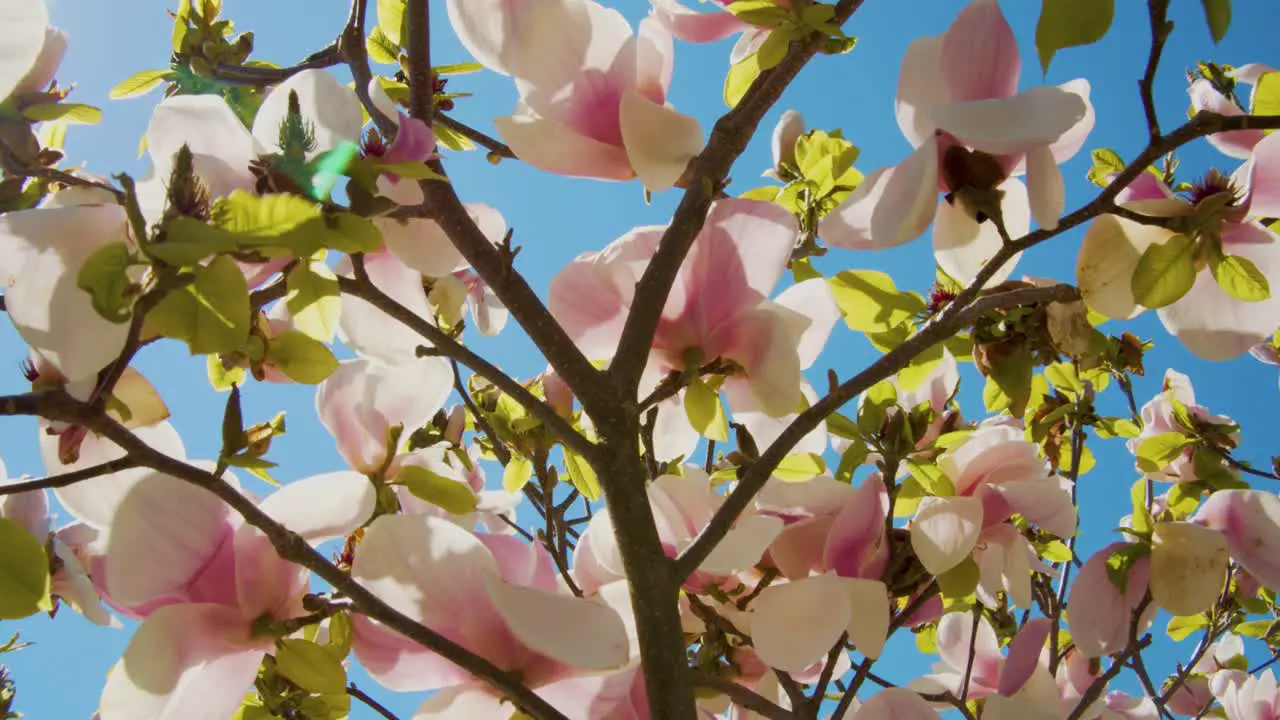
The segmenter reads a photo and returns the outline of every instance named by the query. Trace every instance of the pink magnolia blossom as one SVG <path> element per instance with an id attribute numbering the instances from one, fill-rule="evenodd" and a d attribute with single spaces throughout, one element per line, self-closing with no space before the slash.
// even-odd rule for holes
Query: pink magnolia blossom
<path id="1" fill-rule="evenodd" d="M 66 49 L 66 35 L 48 25 L 48 13 L 45 0 L 28 0 L 21 2 L 5 2 L 0 8 L 0 24 L 6 28 L 5 50 L 0 56 L 0 103 L 18 93 L 42 91 L 53 78 Z"/>
<path id="2" fill-rule="evenodd" d="M 1154 217 L 1181 218 L 1205 212 L 1203 203 L 1226 200 L 1226 208 L 1202 221 L 1208 225 L 1197 237 L 1202 241 L 1216 245 L 1224 255 L 1246 258 L 1267 278 L 1280 275 L 1280 237 L 1258 220 L 1280 215 L 1280 138 L 1270 136 L 1255 146 L 1249 160 L 1229 180 L 1213 171 L 1191 191 L 1189 199 L 1177 198 L 1160 179 L 1145 172 L 1117 200 L 1127 209 Z M 1235 358 L 1270 336 L 1280 324 L 1280 293 L 1273 291 L 1268 299 L 1250 302 L 1237 299 L 1219 287 L 1207 262 L 1197 263 L 1195 283 L 1184 296 L 1156 311 L 1163 325 L 1192 353 L 1207 360 L 1220 361 Z M 1147 311 L 1133 296 L 1132 277 L 1146 249 L 1167 242 L 1176 234 L 1171 230 L 1105 214 L 1089 225 L 1077 263 L 1077 281 L 1086 304 L 1110 318 L 1129 319 Z"/>
<path id="3" fill-rule="evenodd" d="M 1238 683 L 1227 683 L 1217 695 L 1227 720 L 1280 720 L 1280 688 L 1270 668 L 1258 675 L 1250 676 Z"/>
<path id="4" fill-rule="evenodd" d="M 1250 354 L 1259 361 L 1265 364 L 1275 366 L 1280 366 L 1280 351 L 1272 339 L 1263 342 L 1250 349 Z"/>
<path id="5" fill-rule="evenodd" d="M 1060 479 L 1053 476 L 1035 444 L 1025 440 L 1021 429 L 1000 425 L 982 425 L 961 444 L 951 448 L 938 459 L 938 466 L 955 487 L 952 497 L 923 497 L 910 529 L 912 545 L 917 557 L 930 573 L 939 575 L 953 568 L 971 554 L 983 539 L 1007 547 L 1000 562 L 993 567 L 1008 568 L 1010 562 L 1019 562 L 1019 543 L 1005 543 L 991 529 L 1016 513 L 1058 537 L 1072 537 L 1076 528 L 1076 514 L 1069 490 Z M 1022 579 L 1029 581 L 1029 574 L 1023 572 Z M 1013 593 L 1016 599 L 1022 596 L 1021 591 Z"/>
<path id="6" fill-rule="evenodd" d="M 367 135 L 362 146 L 364 156 L 391 165 L 403 163 L 421 163 L 436 158 L 437 141 L 433 130 L 428 124 L 403 112 L 387 95 L 378 78 L 373 78 L 369 84 L 369 92 L 375 107 L 388 117 L 396 120 L 396 130 L 390 145 L 374 131 Z M 380 173 L 377 179 L 377 194 L 392 200 L 399 205 L 421 205 L 425 200 L 418 180 L 403 178 L 392 172 Z"/>
<path id="7" fill-rule="evenodd" d="M 1227 72 L 1227 76 L 1234 81 L 1238 92 L 1240 83 L 1251 87 L 1249 103 L 1241 105 L 1238 101 L 1219 92 L 1210 80 L 1202 77 L 1191 80 L 1188 91 L 1193 111 L 1208 111 L 1227 116 L 1236 116 L 1254 112 L 1257 84 L 1262 76 L 1277 69 L 1262 64 L 1252 63 L 1237 67 Z M 1220 151 L 1229 156 L 1247 160 L 1255 146 L 1268 134 L 1266 130 L 1240 130 L 1207 135 L 1206 140 Z"/>
<path id="8" fill-rule="evenodd" d="M 1132 616 L 1148 590 L 1150 557 L 1140 557 L 1131 565 L 1123 593 L 1111 580 L 1108 573 L 1108 559 L 1117 551 L 1130 546 L 1126 543 L 1118 542 L 1105 547 L 1086 561 L 1072 585 L 1067 607 L 1067 614 L 1074 643 L 1087 659 L 1101 657 L 1121 651 L 1128 645 Z M 1138 624 L 1138 633 L 1143 632 L 1155 615 L 1156 606 L 1149 606 Z"/>
<path id="9" fill-rule="evenodd" d="M 1214 699 L 1211 689 L 1211 684 L 1217 675 L 1223 673 L 1238 673 L 1239 671 L 1227 667 L 1227 663 L 1240 656 L 1244 656 L 1245 652 L 1241 637 L 1233 633 L 1227 633 L 1219 640 L 1213 643 L 1210 647 L 1191 668 L 1191 673 L 1180 687 L 1168 698 L 1167 707 L 1176 714 L 1195 716 L 1209 703 Z"/>
<path id="10" fill-rule="evenodd" d="M 388 446 L 389 432 L 398 425 L 402 431 L 400 444 L 406 443 L 410 432 L 423 426 L 443 407 L 452 387 L 452 374 L 443 358 L 428 357 L 391 364 L 372 359 L 346 360 L 317 388 L 316 406 L 321 421 L 337 442 L 338 451 L 353 469 L 365 474 L 380 474 L 384 469 L 394 476 L 393 462 L 399 453 L 399 446 Z"/>
<path id="11" fill-rule="evenodd" d="M 101 569 L 111 601 L 146 618 L 107 679 L 98 710 L 102 720 L 224 718 L 235 712 L 257 673 L 264 654 L 272 653 L 275 637 L 262 631 L 263 624 L 302 615 L 301 599 L 307 588 L 308 571 L 279 557 L 269 540 L 211 492 L 159 474 L 138 483 L 119 504 L 107 540 Z M 312 543 L 346 535 L 369 519 L 375 507 L 374 485 L 356 473 L 341 471 L 288 484 L 258 504 L 261 511 Z"/>
<path id="12" fill-rule="evenodd" d="M 974 626 L 972 613 L 954 612 L 944 615 L 938 623 L 936 641 L 941 662 L 934 665 L 933 672 L 912 682 L 910 687 L 921 692 L 937 692 L 948 691 L 959 697 L 965 680 L 971 646 L 973 650 L 972 668 L 969 672 L 968 697 L 972 699 L 987 699 L 987 711 L 997 718 L 1027 717 L 1026 710 L 1041 711 L 1047 707 L 1056 707 L 1058 703 L 1057 686 L 1039 660 L 1052 624 L 1047 618 L 1037 618 L 1028 622 L 1009 644 L 1007 657 L 1002 653 L 994 630 L 984 617 Z"/>
<path id="13" fill-rule="evenodd" d="M 877 693 L 857 706 L 850 715 L 835 720 L 939 720 L 940 716 L 926 701 L 913 691 L 905 688 L 887 688 Z"/>
<path id="14" fill-rule="evenodd" d="M 1175 401 L 1185 407 L 1189 418 L 1198 423 L 1223 426 L 1235 424 L 1229 417 L 1214 414 L 1202 405 L 1198 406 L 1190 378 L 1170 368 L 1165 375 L 1161 393 L 1143 406 L 1141 412 L 1143 427 L 1140 435 L 1127 441 L 1127 449 L 1136 455 L 1143 440 L 1166 433 L 1180 432 L 1185 434 L 1189 431 L 1181 426 L 1175 416 Z M 1154 481 L 1165 482 L 1194 482 L 1199 479 L 1195 472 L 1192 447 L 1188 447 L 1165 467 L 1153 472 L 1144 473 L 1146 477 Z M 1233 432 L 1228 436 L 1238 442 L 1240 432 Z"/>
<path id="15" fill-rule="evenodd" d="M 878 579 L 842 577 L 833 570 L 788 582 L 770 584 L 750 605 L 749 631 L 757 653 L 766 664 L 781 671 L 798 672 L 824 657 L 843 634 L 847 633 L 849 641 L 867 658 L 878 658 L 883 650 L 889 631 L 890 611 L 887 587 Z"/>
<path id="16" fill-rule="evenodd" d="M 665 105 L 673 67 L 672 35 L 652 18 L 642 21 L 637 35 L 621 13 L 589 0 L 450 0 L 447 11 L 461 43 L 482 63 L 494 71 L 514 76 L 520 97 L 514 115 L 495 120 L 499 133 L 520 159 L 542 170 L 564 175 L 612 180 L 641 179 L 647 189 L 654 192 L 672 187 L 704 144 L 699 122 Z"/>
<path id="17" fill-rule="evenodd" d="M 877 249 L 897 246 L 915 238 L 932 222 L 934 251 L 940 266 L 958 280 L 969 282 L 1003 243 L 994 223 L 984 220 L 995 212 L 993 190 L 1006 230 L 1015 239 L 1028 231 L 1033 216 L 1041 227 L 1055 228 L 1065 203 L 1063 180 L 1058 165 L 1076 154 L 1094 123 L 1087 80 L 1075 80 L 1058 87 L 1041 86 L 1018 94 L 1021 63 L 1015 37 L 995 0 L 975 0 L 962 10 L 945 35 L 918 39 L 909 46 L 900 72 L 896 105 L 899 126 L 916 151 L 899 165 L 875 170 L 839 207 L 821 220 L 820 235 L 830 245 L 859 249 Z M 1012 261 L 995 273 L 991 282 L 1004 281 L 1012 269 Z M 1013 176 L 1026 173 L 1026 186 Z M 939 192 L 947 194 L 943 201 L 935 202 Z"/>
<path id="18" fill-rule="evenodd" d="M 441 518 L 425 515 L 381 516 L 368 527 L 355 556 L 351 575 L 391 606 L 509 672 L 518 673 L 524 683 L 574 717 L 608 717 L 615 706 L 629 700 L 634 681 L 632 642 L 623 619 L 609 602 L 574 597 L 564 587 L 546 550 L 510 536 L 474 535 Z M 438 690 L 419 709 L 415 717 L 508 718 L 511 711 L 489 685 L 431 651 L 369 619 L 356 616 L 353 650 L 360 662 L 378 682 L 395 691 Z"/>
<path id="19" fill-rule="evenodd" d="M 801 369 L 810 366 L 821 350 L 839 313 L 825 281 L 816 279 L 793 285 L 772 302 L 767 297 L 784 272 L 797 232 L 794 216 L 772 203 L 726 198 L 713 203 L 706 222 L 678 274 L 655 335 L 648 371 L 652 379 L 671 371 L 692 370 L 719 357 L 741 369 L 725 383 L 732 410 L 778 417 L 797 412 L 803 400 Z M 549 303 L 552 312 L 590 359 L 611 358 L 634 298 L 635 285 L 656 248 L 665 228 L 648 227 L 635 229 L 600 252 L 581 255 L 552 280 Z M 746 387 L 731 387 L 741 381 Z"/>
<path id="20" fill-rule="evenodd" d="M 774 479 L 769 481 L 756 499 L 756 508 L 761 514 L 781 518 L 785 525 L 769 547 L 766 558 L 784 577 L 795 580 L 832 570 L 842 577 L 881 579 L 888 561 L 889 549 L 885 534 L 885 519 L 888 512 L 888 495 L 880 473 L 871 473 L 856 489 L 824 475 L 802 483 L 784 483 Z"/>
<path id="21" fill-rule="evenodd" d="M 769 28 L 759 27 L 740 19 L 728 10 L 715 10 L 708 12 L 697 12 L 675 0 L 651 0 L 652 7 L 651 16 L 675 37 L 685 42 L 698 43 L 714 42 L 741 33 L 740 37 L 731 52 L 730 63 L 735 64 L 758 50 L 770 32 Z M 702 0 L 703 4 L 727 6 L 736 0 Z M 788 0 L 779 0 L 778 5 L 785 7 L 789 5 Z"/>

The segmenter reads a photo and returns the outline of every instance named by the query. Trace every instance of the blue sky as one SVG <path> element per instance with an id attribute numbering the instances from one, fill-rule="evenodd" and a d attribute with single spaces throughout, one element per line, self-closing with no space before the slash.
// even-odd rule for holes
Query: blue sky
<path id="1" fill-rule="evenodd" d="M 917 36 L 944 32 L 964 0 L 867 1 L 846 29 L 860 39 L 852 54 L 815 59 L 767 117 L 761 132 L 735 167 L 730 192 L 739 193 L 764 182 L 758 176 L 769 164 L 768 132 L 784 108 L 802 110 L 811 128 L 840 129 L 863 150 L 857 165 L 865 172 L 900 161 L 910 149 L 893 119 L 893 100 L 899 65 L 907 44 Z M 553 273 L 580 252 L 598 249 L 635 225 L 665 223 L 679 198 L 678 190 L 661 193 L 646 207 L 640 186 L 558 178 L 509 161 L 496 168 L 474 153 L 447 157 L 448 168 L 463 201 L 490 203 L 503 213 L 523 249 L 516 265 L 543 294 Z M 54 22 L 71 36 L 71 47 L 58 79 L 78 86 L 71 99 L 104 107 L 106 118 L 99 127 L 72 128 L 69 156 L 101 174 L 125 171 L 137 176 L 146 170 L 136 151 L 158 93 L 136 100 L 108 101 L 107 90 L 139 69 L 163 67 L 168 59 L 171 24 L 162 3 L 148 0 L 51 0 Z M 1056 84 L 1082 76 L 1090 81 L 1099 124 L 1080 155 L 1066 165 L 1068 210 L 1087 202 L 1097 189 L 1085 180 L 1089 150 L 1104 146 L 1132 158 L 1146 141 L 1137 88 L 1149 43 L 1144 2 L 1119 2 L 1113 31 L 1094 47 L 1061 51 L 1043 82 Z M 34 646 L 4 657 L 18 684 L 18 708 L 33 718 L 83 718 L 92 714 L 106 671 L 119 656 L 130 632 L 95 628 L 68 610 L 53 622 L 44 617 L 0 625 L 0 635 L 19 630 Z M 1140 404 L 1157 392 L 1165 368 L 1175 367 L 1192 376 L 1200 402 L 1244 425 L 1243 457 L 1262 463 L 1274 452 L 1271 413 L 1280 402 L 1274 369 L 1246 357 L 1227 364 L 1208 364 L 1190 357 L 1150 315 L 1124 328 L 1157 341 L 1135 390 Z M 1220 49 L 1211 44 L 1197 1 L 1173 0 L 1171 15 L 1177 25 L 1155 85 L 1161 120 L 1167 130 L 1186 118 L 1185 69 L 1198 61 L 1280 63 L 1274 44 L 1275 9 L 1271 0 L 1235 0 L 1235 22 Z M 278 0 L 256 3 L 226 0 L 226 15 L 256 35 L 256 57 L 288 65 L 329 42 L 345 20 L 344 0 Z M 136 364 L 164 393 L 192 458 L 215 455 L 223 397 L 208 389 L 203 361 L 190 359 L 181 345 L 146 348 Z M 304 386 L 254 386 L 245 393 L 245 418 L 255 422 L 287 409 L 289 430 L 271 449 L 285 482 L 343 466 L 313 411 L 313 390 Z M 1137 476 L 1122 443 L 1113 440 L 1091 442 L 1099 467 L 1081 480 L 1085 553 L 1114 538 L 1106 533 L 1128 509 L 1127 489 Z M 678 45 L 671 103 L 709 127 L 724 109 L 720 94 L 730 42 L 706 46 Z M 818 264 L 827 273 L 849 268 L 889 271 L 901 288 L 925 292 L 934 275 L 929 243 L 922 240 L 881 254 L 835 250 Z M 454 116 L 492 133 L 492 117 L 510 113 L 516 95 L 509 78 L 486 73 L 455 78 L 448 89 L 477 95 L 460 101 Z M 11 475 L 43 473 L 35 447 L 35 421 L 10 418 L 0 432 L 0 452 Z M 1080 233 L 1075 231 L 1036 249 L 1022 259 L 1017 271 L 1071 282 Z M 546 365 L 513 324 L 500 338 L 474 345 L 514 375 L 528 378 Z M 840 325 L 813 373 L 819 378 L 830 366 L 847 378 L 877 356 L 868 342 Z M 1039 3 L 1007 0 L 1002 4 L 1023 46 L 1023 89 L 1043 81 L 1032 43 Z M 0 393 L 25 390 L 18 366 L 25 349 L 8 323 L 0 322 Z M 452 37 L 440 3 L 433 3 L 433 61 L 441 65 L 470 59 Z M 1183 150 L 1182 177 L 1189 179 L 1216 165 L 1229 172 L 1235 165 L 1202 142 Z M 894 645 L 905 649 L 904 659 L 882 663 L 885 676 L 902 681 L 924 670 L 907 637 Z M 981 416 L 980 381 L 972 370 L 966 373 L 961 400 L 970 418 Z M 422 698 L 377 692 L 396 711 L 407 717 Z M 608 1 L 635 21 L 648 10 L 646 0 Z M 1152 655 L 1157 676 L 1172 668 L 1172 656 L 1162 650 Z M 1122 415 L 1120 395 L 1113 389 L 1104 396 L 1103 407 Z M 1169 649 L 1184 657 L 1191 651 L 1189 642 Z"/>

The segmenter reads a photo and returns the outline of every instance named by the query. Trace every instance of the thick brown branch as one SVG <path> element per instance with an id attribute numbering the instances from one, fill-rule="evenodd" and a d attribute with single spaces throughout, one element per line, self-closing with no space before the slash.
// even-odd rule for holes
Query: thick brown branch
<path id="1" fill-rule="evenodd" d="M 694 159 L 687 189 L 657 250 L 636 287 L 636 293 L 609 374 L 628 401 L 634 400 L 662 310 L 678 271 L 703 225 L 712 202 L 734 163 L 744 150 L 766 114 L 805 65 L 822 47 L 827 37 L 816 31 L 808 37 L 792 43 L 788 53 L 778 65 L 759 76 L 737 106 L 717 120 L 705 149 Z M 856 11 L 863 0 L 839 0 L 832 23 L 839 26 Z"/>
<path id="2" fill-rule="evenodd" d="M 352 0 L 348 21 L 338 39 L 338 46 L 342 60 L 347 64 L 353 79 L 354 91 L 377 128 L 385 136 L 390 136 L 397 128 L 396 122 L 387 116 L 374 105 L 370 94 L 369 87 L 373 77 L 370 67 L 364 30 L 366 22 L 368 0 Z"/>
<path id="3" fill-rule="evenodd" d="M 1172 26 L 1167 19 L 1169 0 L 1148 0 L 1149 23 L 1152 36 L 1148 58 L 1143 76 L 1139 83 L 1139 88 L 1151 142 L 1157 141 L 1161 134 L 1154 98 L 1154 85 L 1155 77 L 1165 44 L 1172 30 Z"/>
<path id="4" fill-rule="evenodd" d="M 408 40 L 407 47 L 409 62 L 407 72 L 410 89 L 410 113 L 412 117 L 419 119 L 430 125 L 434 114 L 434 86 L 432 79 L 430 44 L 430 23 L 429 0 L 407 0 L 405 21 Z"/>

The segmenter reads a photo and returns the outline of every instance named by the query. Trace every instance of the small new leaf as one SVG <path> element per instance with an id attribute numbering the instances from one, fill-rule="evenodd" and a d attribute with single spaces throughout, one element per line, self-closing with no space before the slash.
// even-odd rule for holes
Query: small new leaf
<path id="1" fill-rule="evenodd" d="M 92 307 L 104 318 L 115 323 L 126 323 L 132 316 L 131 309 L 135 285 L 127 272 L 133 261 L 132 253 L 127 243 L 117 242 L 105 245 L 92 253 L 81 268 L 77 278 L 77 287 L 90 294 Z"/>
<path id="2" fill-rule="evenodd" d="M 270 340 L 267 349 L 266 360 L 295 382 L 306 384 L 317 384 L 328 378 L 340 365 L 331 350 L 322 343 L 299 331 L 289 330 Z"/>
<path id="3" fill-rule="evenodd" d="M 1232 17 L 1231 0 L 1201 0 L 1207 23 L 1215 44 L 1220 42 L 1228 31 Z"/>
<path id="4" fill-rule="evenodd" d="M 144 70 L 136 73 L 120 83 L 109 91 L 108 97 L 113 100 L 137 97 L 146 94 L 163 83 L 176 78 L 176 73 L 168 69 Z"/>
<path id="5" fill-rule="evenodd" d="M 1131 288 L 1134 298 L 1139 304 L 1153 309 L 1167 306 L 1182 298 L 1193 286 L 1196 278 L 1195 257 L 1195 242 L 1187 235 L 1178 234 L 1170 237 L 1166 242 L 1152 245 L 1146 249 L 1138 262 L 1131 280 Z"/>
<path id="6" fill-rule="evenodd" d="M 320 694 L 333 694 L 345 692 L 346 683 L 346 671 L 339 660 L 326 648 L 315 643 L 299 638 L 285 638 L 279 641 L 275 654 L 277 671 L 294 684 L 305 690 Z"/>
<path id="7" fill-rule="evenodd" d="M 1233 298 L 1246 302 L 1258 302 L 1269 299 L 1271 295 L 1268 279 L 1253 262 L 1243 256 L 1235 255 L 1217 256 L 1210 257 L 1210 268 L 1215 281 L 1222 290 Z"/>
<path id="8" fill-rule="evenodd" d="M 394 479 L 394 483 L 404 485 L 414 496 L 439 507 L 454 515 L 464 515 L 474 511 L 479 500 L 468 485 L 440 475 L 420 466 L 404 465 Z"/>
<path id="9" fill-rule="evenodd" d="M 684 400 L 684 406 L 688 419 L 695 430 L 708 439 L 724 442 L 728 440 L 728 422 L 717 391 L 713 389 L 700 378 L 694 378 L 687 389 Z"/>

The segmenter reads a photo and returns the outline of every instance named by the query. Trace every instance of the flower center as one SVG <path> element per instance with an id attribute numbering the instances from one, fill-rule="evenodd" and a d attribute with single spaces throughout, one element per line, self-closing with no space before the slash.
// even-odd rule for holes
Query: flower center
<path id="1" fill-rule="evenodd" d="M 1216 169 L 1210 169 L 1202 179 L 1192 185 L 1190 189 L 1186 191 L 1188 200 L 1197 207 L 1212 197 L 1226 195 L 1217 199 L 1225 208 L 1237 205 L 1241 199 L 1241 193 L 1229 177 L 1223 174 Z"/>

